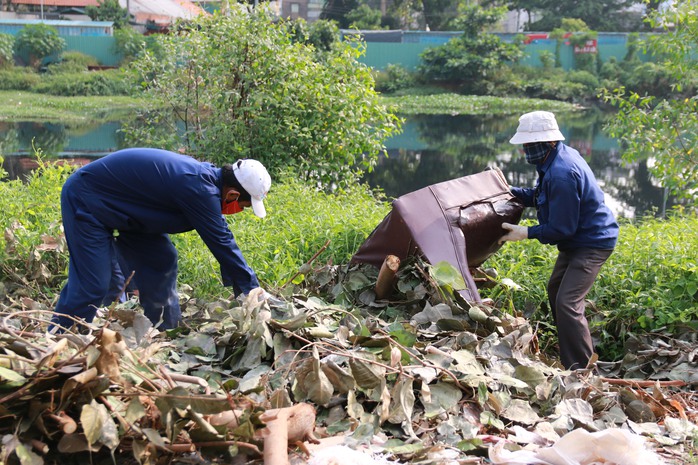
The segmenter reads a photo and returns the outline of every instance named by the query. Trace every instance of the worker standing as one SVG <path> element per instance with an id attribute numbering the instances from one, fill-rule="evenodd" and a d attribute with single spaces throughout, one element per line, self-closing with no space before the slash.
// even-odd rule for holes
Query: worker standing
<path id="1" fill-rule="evenodd" d="M 539 179 L 533 188 L 512 187 L 511 191 L 526 207 L 536 207 L 538 225 L 527 227 L 505 223 L 501 227 L 508 231 L 499 242 L 536 239 L 545 244 L 557 245 L 559 253 L 547 286 L 548 299 L 557 329 L 562 364 L 568 369 L 585 368 L 594 352 L 588 322 L 585 316 L 585 300 L 602 266 L 612 253 L 618 238 L 619 227 L 589 166 L 577 151 L 561 142 L 565 139 L 559 130 L 555 117 L 551 112 L 535 111 L 521 116 L 516 134 L 509 140 L 513 144 L 522 144 L 527 163 L 535 165 Z"/>

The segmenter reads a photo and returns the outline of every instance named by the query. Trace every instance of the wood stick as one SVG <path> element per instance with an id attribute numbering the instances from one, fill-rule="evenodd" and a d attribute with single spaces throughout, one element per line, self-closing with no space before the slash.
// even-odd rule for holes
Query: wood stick
<path id="1" fill-rule="evenodd" d="M 74 433 L 77 429 L 77 423 L 73 419 L 63 412 L 61 411 L 58 415 L 50 413 L 48 415 L 49 417 L 58 423 L 62 431 L 66 434 L 70 434 Z"/>
<path id="2" fill-rule="evenodd" d="M 329 246 L 330 242 L 329 238 L 322 247 L 304 264 L 310 266 L 314 260 Z M 299 269 L 289 280 L 288 280 L 282 285 L 280 289 L 283 289 L 289 284 L 298 276 L 302 273 Z"/>
<path id="3" fill-rule="evenodd" d="M 264 422 L 266 425 L 266 431 L 264 437 L 264 444 L 263 453 L 264 465 L 289 465 L 288 450 L 288 413 L 287 409 L 279 409 L 274 418 Z"/>
<path id="4" fill-rule="evenodd" d="M 661 387 L 673 386 L 674 387 L 682 387 L 688 384 L 684 381 L 679 380 L 663 381 L 644 380 L 632 379 L 623 379 L 609 378 L 601 377 L 602 381 L 606 382 L 613 385 L 635 386 L 642 387 L 653 387 L 658 385 Z"/>
<path id="5" fill-rule="evenodd" d="M 400 265 L 400 259 L 394 255 L 387 255 L 380 269 L 376 283 L 375 290 L 377 300 L 382 300 L 388 298 L 392 293 L 395 285 L 396 275 Z"/>
<path id="6" fill-rule="evenodd" d="M 33 448 L 35 450 L 42 455 L 44 455 L 48 453 L 50 449 L 49 450 L 49 446 L 45 443 L 36 439 L 31 439 L 30 441 Z"/>

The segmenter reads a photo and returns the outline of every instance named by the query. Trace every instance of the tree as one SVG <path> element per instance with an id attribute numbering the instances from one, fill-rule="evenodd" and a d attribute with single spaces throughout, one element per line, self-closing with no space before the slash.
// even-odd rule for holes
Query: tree
<path id="1" fill-rule="evenodd" d="M 344 29 L 349 28 L 349 21 L 346 17 L 347 13 L 348 13 L 356 8 L 361 4 L 358 0 L 326 0 L 320 16 L 321 19 L 334 21 L 337 23 L 338 27 Z"/>
<path id="2" fill-rule="evenodd" d="M 327 186 L 351 183 L 360 169 L 371 169 L 384 149 L 383 141 L 399 129 L 399 120 L 381 102 L 369 68 L 357 61 L 362 49 L 358 44 L 338 42 L 319 60 L 315 47 L 297 40 L 285 20 L 280 21 L 267 9 L 258 7 L 250 11 L 231 10 L 227 16 L 216 14 L 195 19 L 177 34 L 163 38 L 161 58 L 148 51 L 131 63 L 145 91 L 169 109 L 163 114 L 150 113 L 143 118 L 141 128 L 134 126 L 126 131 L 139 142 L 186 152 L 197 157 L 220 163 L 248 157 L 259 159 L 273 171 L 289 169 L 308 179 L 315 179 Z M 167 123 L 162 132 L 157 133 L 156 116 Z"/>
<path id="3" fill-rule="evenodd" d="M 535 31 L 550 31 L 561 26 L 563 18 L 581 19 L 591 29 L 597 31 L 621 31 L 635 28 L 639 25 L 628 21 L 625 9 L 637 2 L 633 0 L 532 0 L 528 6 L 525 0 L 516 0 L 515 5 L 519 6 L 523 5 L 528 12 L 536 11 L 542 14 L 542 18 L 528 25 L 527 29 Z"/>
<path id="4" fill-rule="evenodd" d="M 346 18 L 350 24 L 350 28 L 361 30 L 377 30 L 382 29 L 381 24 L 381 10 L 373 9 L 369 5 L 363 4 L 347 13 Z"/>
<path id="5" fill-rule="evenodd" d="M 668 187 L 674 195 L 698 205 L 698 97 L 696 93 L 698 86 L 698 59 L 694 53 L 698 44 L 698 19 L 695 0 L 677 3 L 675 9 L 655 13 L 648 20 L 653 29 L 665 30 L 665 34 L 651 36 L 645 44 L 673 79 L 673 96 L 659 97 L 651 95 L 641 95 L 623 88 L 603 92 L 604 99 L 618 107 L 619 111 L 609 125 L 610 134 L 622 141 L 624 149 L 623 158 L 629 161 L 647 159 L 652 160 L 650 171 L 662 185 Z"/>
<path id="6" fill-rule="evenodd" d="M 15 49 L 15 54 L 27 57 L 30 65 L 35 68 L 38 69 L 43 59 L 49 56 L 59 53 L 65 49 L 66 43 L 64 39 L 59 36 L 56 29 L 43 23 L 25 25 L 16 36 L 14 45 Z"/>
<path id="7" fill-rule="evenodd" d="M 128 10 L 121 7 L 118 0 L 98 0 L 98 6 L 88 5 L 85 9 L 85 13 L 94 21 L 112 21 L 115 28 L 119 29 L 127 27 L 129 24 L 130 16 Z"/>
<path id="8" fill-rule="evenodd" d="M 464 31 L 461 36 L 453 38 L 441 46 L 427 49 L 420 55 L 422 62 L 419 70 L 428 79 L 462 86 L 463 91 L 478 93 L 487 92 L 486 85 L 487 81 L 495 73 L 506 65 L 516 61 L 520 58 L 522 52 L 517 45 L 503 42 L 499 37 L 484 32 L 489 27 L 497 23 L 501 18 L 505 11 L 502 7 L 486 10 L 476 6 L 467 6 L 458 21 L 457 26 Z"/>

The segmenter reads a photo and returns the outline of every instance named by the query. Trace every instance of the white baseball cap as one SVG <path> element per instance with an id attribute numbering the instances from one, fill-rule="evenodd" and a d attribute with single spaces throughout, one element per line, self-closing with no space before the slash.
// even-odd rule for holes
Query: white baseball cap
<path id="1" fill-rule="evenodd" d="M 255 215 L 263 219 L 266 215 L 266 210 L 263 201 L 269 191 L 271 184 L 271 178 L 265 167 L 259 161 L 251 159 L 245 159 L 237 161 L 233 165 L 233 171 L 237 180 L 245 191 L 251 195 L 251 205 Z"/>
<path id="2" fill-rule="evenodd" d="M 510 144 L 523 144 L 535 142 L 549 142 L 566 140 L 559 130 L 554 114 L 546 111 L 535 111 L 522 115 L 519 119 L 519 123 L 516 134 L 510 140 Z"/>

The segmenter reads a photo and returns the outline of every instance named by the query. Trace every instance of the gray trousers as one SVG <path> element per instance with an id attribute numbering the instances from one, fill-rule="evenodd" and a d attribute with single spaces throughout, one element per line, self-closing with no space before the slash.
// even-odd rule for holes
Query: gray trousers
<path id="1" fill-rule="evenodd" d="M 547 286 L 548 297 L 558 334 L 561 361 L 566 369 L 576 369 L 585 368 L 594 351 L 588 322 L 585 316 L 585 299 L 593 284 L 602 266 L 612 253 L 613 249 L 575 249 L 564 251 L 560 251 Z"/>

